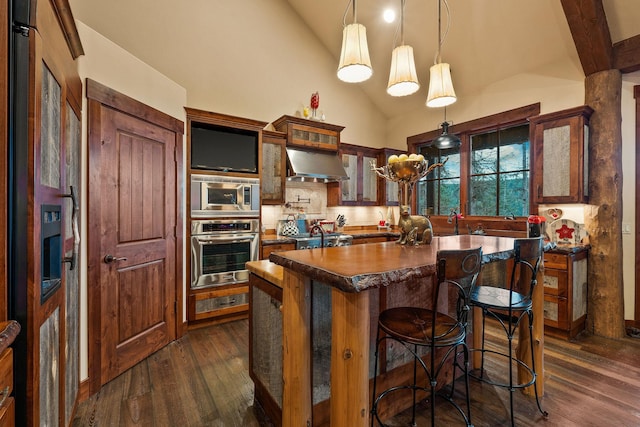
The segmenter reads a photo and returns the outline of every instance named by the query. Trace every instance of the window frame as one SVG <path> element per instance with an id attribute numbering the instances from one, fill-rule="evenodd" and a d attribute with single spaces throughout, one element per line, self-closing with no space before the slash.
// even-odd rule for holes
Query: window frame
<path id="1" fill-rule="evenodd" d="M 456 135 L 461 139 L 460 154 L 460 208 L 465 217 L 469 211 L 469 202 L 470 164 L 471 160 L 470 143 L 471 135 L 477 134 L 508 127 L 529 123 L 531 118 L 540 114 L 540 102 L 529 105 L 451 126 L 449 132 Z M 406 138 L 409 153 L 417 153 L 420 146 L 430 143 L 442 133 L 441 128 Z M 529 204 L 531 213 L 537 211 L 537 205 L 532 190 L 533 183 L 531 173 L 534 169 L 534 137 L 533 126 L 529 130 L 530 152 L 530 177 Z M 416 212 L 417 196 L 414 191 L 411 202 L 412 211 Z"/>

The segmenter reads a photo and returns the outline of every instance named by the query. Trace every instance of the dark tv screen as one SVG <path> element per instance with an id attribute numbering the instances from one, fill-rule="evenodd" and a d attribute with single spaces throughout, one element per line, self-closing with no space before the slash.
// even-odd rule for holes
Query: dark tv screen
<path id="1" fill-rule="evenodd" d="M 191 123 L 191 168 L 231 172 L 237 172 L 258 173 L 258 132 L 248 130 L 231 128 L 202 123 Z"/>

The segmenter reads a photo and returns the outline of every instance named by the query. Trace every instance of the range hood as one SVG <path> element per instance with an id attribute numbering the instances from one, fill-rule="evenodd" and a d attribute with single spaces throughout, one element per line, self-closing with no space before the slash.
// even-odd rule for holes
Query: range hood
<path id="1" fill-rule="evenodd" d="M 312 182 L 328 182 L 348 180 L 349 178 L 342 164 L 340 157 L 334 152 L 330 153 L 326 152 L 308 151 L 291 148 L 286 148 L 291 175 L 286 178 L 291 181 Z"/>

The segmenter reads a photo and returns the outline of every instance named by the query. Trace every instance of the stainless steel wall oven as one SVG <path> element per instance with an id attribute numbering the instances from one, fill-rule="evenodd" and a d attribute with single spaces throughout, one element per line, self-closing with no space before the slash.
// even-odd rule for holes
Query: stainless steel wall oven
<path id="1" fill-rule="evenodd" d="M 239 283 L 248 281 L 249 274 L 245 266 L 245 262 L 257 260 L 259 255 L 259 219 L 204 219 L 191 221 L 191 242 L 192 260 L 191 289 L 197 289 Z"/>

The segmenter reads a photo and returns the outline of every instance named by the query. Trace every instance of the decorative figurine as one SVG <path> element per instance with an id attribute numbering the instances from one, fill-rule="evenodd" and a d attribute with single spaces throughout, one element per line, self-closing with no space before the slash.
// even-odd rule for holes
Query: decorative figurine
<path id="1" fill-rule="evenodd" d="M 310 106 L 312 110 L 312 118 L 316 119 L 317 110 L 319 106 L 319 94 L 316 90 L 311 96 L 310 102 Z"/>
<path id="2" fill-rule="evenodd" d="M 372 170 L 385 179 L 399 183 L 398 187 L 400 206 L 400 217 L 398 221 L 398 225 L 400 229 L 401 235 L 397 243 L 413 245 L 426 244 L 431 243 L 433 236 L 432 226 L 427 216 L 411 215 L 409 206 L 414 183 L 438 167 L 442 167 L 448 159 L 441 163 L 429 165 L 422 155 L 412 154 L 408 155 L 402 154 L 398 156 L 394 155 L 389 157 L 387 165 L 380 167 L 376 167 L 374 163 L 371 164 Z"/>

